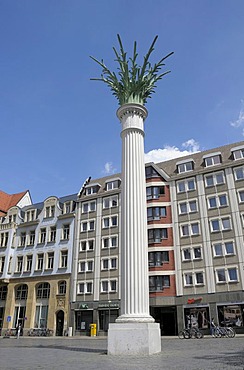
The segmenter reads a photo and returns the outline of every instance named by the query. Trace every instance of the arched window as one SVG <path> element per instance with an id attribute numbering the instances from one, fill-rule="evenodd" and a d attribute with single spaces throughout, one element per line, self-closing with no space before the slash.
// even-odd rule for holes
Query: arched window
<path id="1" fill-rule="evenodd" d="M 38 299 L 49 298 L 50 294 L 50 284 L 48 283 L 42 283 L 37 286 L 37 293 L 36 295 Z"/>
<path id="2" fill-rule="evenodd" d="M 66 281 L 61 281 L 60 283 L 59 281 L 58 290 L 58 294 L 62 294 L 62 295 L 66 294 Z"/>
<path id="3" fill-rule="evenodd" d="M 16 289 L 16 300 L 26 300 L 28 295 L 28 288 L 27 284 L 23 284 L 19 286 Z"/>

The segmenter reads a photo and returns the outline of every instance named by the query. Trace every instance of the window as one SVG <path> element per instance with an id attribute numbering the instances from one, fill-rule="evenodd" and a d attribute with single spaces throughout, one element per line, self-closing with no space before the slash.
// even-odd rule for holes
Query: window
<path id="1" fill-rule="evenodd" d="M 112 190 L 114 189 L 118 189 L 120 184 L 120 180 L 116 180 L 112 181 L 106 182 L 106 191 Z"/>
<path id="2" fill-rule="evenodd" d="M 200 233 L 199 223 L 195 222 L 197 223 L 185 224 L 180 226 L 181 236 L 181 237 L 192 236 L 199 235 Z"/>
<path id="3" fill-rule="evenodd" d="M 94 243 L 95 243 L 94 239 L 89 239 L 91 240 L 87 240 L 81 241 L 80 246 L 80 251 L 93 251 L 94 249 Z"/>
<path id="4" fill-rule="evenodd" d="M 34 221 L 35 220 L 35 216 L 36 212 L 35 210 L 30 210 L 26 211 L 26 217 L 25 215 L 26 222 Z"/>
<path id="5" fill-rule="evenodd" d="M 234 253 L 234 245 L 233 241 L 227 241 L 225 242 L 219 242 L 215 243 L 212 245 L 213 249 L 213 253 L 214 257 L 220 257 L 224 256 L 233 255 Z"/>
<path id="6" fill-rule="evenodd" d="M 23 269 L 23 256 L 18 256 L 17 259 L 17 263 L 16 272 L 21 273 Z"/>
<path id="7" fill-rule="evenodd" d="M 35 241 L 35 230 L 31 230 L 29 234 L 29 245 L 34 245 Z"/>
<path id="8" fill-rule="evenodd" d="M 187 286 L 192 286 L 193 284 L 193 274 L 191 273 L 185 273 L 184 276 L 184 285 Z"/>
<path id="9" fill-rule="evenodd" d="M 94 261 L 92 260 L 89 260 L 85 261 L 80 261 L 79 264 L 79 272 L 83 273 L 86 272 L 92 272 L 94 269 Z"/>
<path id="10" fill-rule="evenodd" d="M 177 184 L 177 191 L 178 193 L 191 191 L 195 190 L 195 179 L 187 179 L 189 180 L 178 181 Z"/>
<path id="11" fill-rule="evenodd" d="M 168 275 L 161 275 L 157 276 L 149 276 L 149 292 L 153 292 L 162 291 L 164 290 L 164 288 L 170 287 L 170 276 Z"/>
<path id="12" fill-rule="evenodd" d="M 49 241 L 51 242 L 55 242 L 56 238 L 56 227 L 54 226 L 55 227 L 51 227 L 50 230 L 50 236 Z"/>
<path id="13" fill-rule="evenodd" d="M 243 180 L 244 178 L 244 167 L 240 167 L 235 169 L 234 168 L 234 173 L 235 179 L 236 181 L 241 180 Z"/>
<path id="14" fill-rule="evenodd" d="M 194 169 L 193 162 L 194 161 L 190 161 L 188 162 L 182 163 L 177 165 L 177 169 L 178 173 L 182 173 L 186 172 L 191 171 Z"/>
<path id="15" fill-rule="evenodd" d="M 85 221 L 81 223 L 81 232 L 92 231 L 96 230 L 95 229 L 95 221 L 93 220 L 89 221 Z"/>
<path id="16" fill-rule="evenodd" d="M 219 185 L 224 184 L 225 180 L 224 178 L 224 174 L 223 172 L 219 172 L 211 175 L 206 175 L 205 177 L 205 181 L 206 187 L 216 186 Z"/>
<path id="17" fill-rule="evenodd" d="M 0 259 L 0 273 L 3 273 L 4 268 L 5 264 L 5 256 L 1 256 Z"/>
<path id="18" fill-rule="evenodd" d="M 224 283 L 229 282 L 227 283 L 236 282 L 238 281 L 237 270 L 234 266 L 233 268 L 229 268 L 225 269 L 225 268 L 216 269 L 216 277 L 217 283 Z"/>
<path id="19" fill-rule="evenodd" d="M 24 247 L 26 242 L 26 232 L 21 232 L 20 241 L 20 246 Z"/>
<path id="20" fill-rule="evenodd" d="M 118 240 L 117 236 L 113 236 L 109 237 L 104 237 L 102 240 L 102 248 L 105 249 L 110 248 L 114 248 L 118 246 Z"/>
<path id="21" fill-rule="evenodd" d="M 160 176 L 156 170 L 151 166 L 149 166 L 145 168 L 146 179 L 147 178 L 160 177 Z"/>
<path id="22" fill-rule="evenodd" d="M 101 260 L 101 270 L 112 270 L 117 268 L 117 257 L 112 257 L 114 258 L 105 258 Z"/>
<path id="23" fill-rule="evenodd" d="M 150 187 L 147 187 L 146 190 L 146 195 L 148 200 L 151 199 L 157 199 L 162 196 L 164 196 L 165 192 L 165 190 L 164 186 L 154 186 Z"/>
<path id="24" fill-rule="evenodd" d="M 46 305 L 38 305 L 36 306 L 35 323 L 35 327 L 38 328 L 47 328 L 48 310 L 48 306 Z"/>
<path id="25" fill-rule="evenodd" d="M 9 234 L 8 232 L 4 232 L 0 234 L 0 247 L 7 247 L 8 242 L 8 238 Z"/>
<path id="26" fill-rule="evenodd" d="M 166 217 L 166 207 L 151 207 L 147 208 L 147 219 L 148 221 L 155 220 L 160 220 L 160 218 L 165 217 Z"/>
<path id="27" fill-rule="evenodd" d="M 68 251 L 66 250 L 62 250 L 64 251 L 61 251 L 60 268 L 67 268 L 68 258 Z"/>
<path id="28" fill-rule="evenodd" d="M 182 249 L 182 260 L 184 261 L 188 261 L 202 259 L 202 250 L 200 246 L 195 246 L 197 247 L 190 247 Z"/>
<path id="29" fill-rule="evenodd" d="M 213 155 L 215 156 L 208 157 L 204 159 L 205 165 L 207 167 L 212 166 L 218 164 L 222 163 L 221 162 L 221 156 L 219 155 Z"/>
<path id="30" fill-rule="evenodd" d="M 65 224 L 64 226 L 63 224 L 63 240 L 68 240 L 69 238 L 70 229 L 70 225 L 69 224 Z"/>
<path id="31" fill-rule="evenodd" d="M 92 186 L 86 187 L 85 191 L 85 195 L 87 195 L 96 194 L 98 191 L 100 186 L 98 185 L 94 185 L 96 186 Z"/>
<path id="32" fill-rule="evenodd" d="M 116 215 L 117 216 L 112 216 L 103 218 L 103 228 L 105 228 L 116 227 L 118 224 L 118 216 Z"/>
<path id="33" fill-rule="evenodd" d="M 25 284 L 23 284 L 19 286 L 16 289 L 16 300 L 26 300 L 28 295 L 28 286 Z"/>
<path id="34" fill-rule="evenodd" d="M 0 288 L 0 300 L 6 300 L 7 296 L 7 292 L 8 290 L 6 285 L 1 285 Z"/>
<path id="35" fill-rule="evenodd" d="M 54 265 L 54 252 L 48 252 L 47 255 L 47 269 L 53 269 Z"/>
<path id="36" fill-rule="evenodd" d="M 79 282 L 78 285 L 78 294 L 92 294 L 93 290 L 93 282 Z"/>
<path id="37" fill-rule="evenodd" d="M 242 190 L 238 191 L 238 193 L 239 203 L 243 203 L 244 201 L 244 190 Z"/>
<path id="38" fill-rule="evenodd" d="M 158 228 L 156 229 L 149 229 L 148 232 L 148 242 L 151 243 L 160 243 L 163 239 L 167 239 L 168 237 L 168 232 L 167 228 Z"/>
<path id="39" fill-rule="evenodd" d="M 50 284 L 48 283 L 42 283 L 37 286 L 37 288 L 36 295 L 38 299 L 48 299 L 50 295 Z"/>
<path id="40" fill-rule="evenodd" d="M 156 252 L 149 252 L 148 255 L 148 259 L 149 267 L 153 267 L 162 266 L 164 262 L 165 263 L 168 263 L 169 261 L 169 251 L 160 251 Z"/>
<path id="41" fill-rule="evenodd" d="M 55 213 L 55 206 L 53 205 L 51 206 L 47 206 L 45 209 L 45 217 L 48 218 L 54 217 Z"/>
<path id="42" fill-rule="evenodd" d="M 231 230 L 231 222 L 229 217 L 224 217 L 226 218 L 222 218 L 214 219 L 210 220 L 210 222 L 211 232 L 217 232 L 222 231 Z"/>
<path id="43" fill-rule="evenodd" d="M 103 293 L 116 292 L 117 290 L 117 280 L 113 279 L 115 280 L 105 280 L 101 281 L 101 293 Z"/>
<path id="44" fill-rule="evenodd" d="M 63 295 L 67 294 L 66 293 L 66 288 L 67 286 L 66 281 L 61 281 L 60 283 L 59 281 L 58 288 L 58 294 Z"/>
<path id="45" fill-rule="evenodd" d="M 204 283 L 203 272 L 197 272 L 195 273 L 196 285 L 203 285 Z"/>
<path id="46" fill-rule="evenodd" d="M 40 236 L 39 241 L 41 243 L 45 243 L 46 239 L 46 228 L 41 228 L 40 232 Z"/>
<path id="47" fill-rule="evenodd" d="M 190 201 L 179 203 L 179 214 L 184 214 L 197 212 L 197 202 L 196 200 L 192 200 Z"/>
<path id="48" fill-rule="evenodd" d="M 26 271 L 29 272 L 30 272 L 32 268 L 32 264 L 33 256 L 31 255 L 27 255 L 26 258 Z"/>
<path id="49" fill-rule="evenodd" d="M 66 214 L 71 213 L 71 202 L 65 202 L 64 205 L 64 209 L 63 213 Z"/>
<path id="50" fill-rule="evenodd" d="M 236 282 L 238 280 L 237 275 L 237 269 L 235 268 L 228 268 L 227 270 L 228 274 L 228 278 L 229 282 Z"/>
<path id="51" fill-rule="evenodd" d="M 234 150 L 233 149 L 233 154 L 234 160 L 236 160 L 244 158 L 244 148 L 240 148 L 242 149 Z"/>
<path id="52" fill-rule="evenodd" d="M 96 201 L 90 201 L 92 202 L 83 203 L 82 206 L 82 213 L 94 212 L 96 209 Z"/>
<path id="53" fill-rule="evenodd" d="M 227 200 L 227 196 L 226 194 L 222 194 L 217 196 L 212 196 L 208 198 L 208 208 L 210 209 L 223 207 L 228 205 Z"/>
<path id="54" fill-rule="evenodd" d="M 103 198 L 103 209 L 111 208 L 113 207 L 117 207 L 118 205 L 118 197 L 117 195 L 115 196 Z"/>
<path id="55" fill-rule="evenodd" d="M 42 253 L 38 254 L 37 255 L 37 270 L 41 270 L 41 271 L 43 270 L 44 262 L 44 254 Z"/>

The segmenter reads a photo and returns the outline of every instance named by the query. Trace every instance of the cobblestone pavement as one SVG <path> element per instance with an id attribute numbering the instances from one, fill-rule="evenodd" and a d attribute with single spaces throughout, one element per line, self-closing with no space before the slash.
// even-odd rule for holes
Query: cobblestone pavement
<path id="1" fill-rule="evenodd" d="M 162 352 L 151 356 L 108 356 L 106 353 L 107 343 L 107 339 L 103 337 L 91 338 L 76 337 L 68 338 L 29 338 L 27 337 L 18 339 L 14 338 L 0 338 L 0 370 L 41 370 L 45 369 L 58 370 L 76 370 L 81 369 L 112 370 L 116 369 L 137 370 L 152 370 L 156 369 L 179 370 L 205 370 L 209 369 L 214 370 L 224 369 L 235 370 L 244 370 L 244 336 L 238 336 L 232 339 L 205 337 L 202 339 L 197 339 L 181 340 L 175 337 L 162 337 Z"/>

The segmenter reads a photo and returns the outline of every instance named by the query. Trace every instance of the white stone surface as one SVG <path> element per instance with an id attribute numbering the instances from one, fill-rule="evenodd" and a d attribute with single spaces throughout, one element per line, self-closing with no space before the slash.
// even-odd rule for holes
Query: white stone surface
<path id="1" fill-rule="evenodd" d="M 122 125 L 121 137 L 122 139 L 122 180 L 121 203 L 121 314 L 117 319 L 115 324 L 110 324 L 108 332 L 108 354 L 113 355 L 150 355 L 161 351 L 161 340 L 159 324 L 154 323 L 154 318 L 149 315 L 149 292 L 148 259 L 147 221 L 146 186 L 144 156 L 144 120 L 147 116 L 147 112 L 146 108 L 138 104 L 126 104 L 118 109 L 117 115 Z"/>
<path id="2" fill-rule="evenodd" d="M 161 352 L 161 343 L 160 328 L 158 323 L 140 323 L 115 323 L 109 325 L 108 338 L 108 355 L 149 355 Z"/>

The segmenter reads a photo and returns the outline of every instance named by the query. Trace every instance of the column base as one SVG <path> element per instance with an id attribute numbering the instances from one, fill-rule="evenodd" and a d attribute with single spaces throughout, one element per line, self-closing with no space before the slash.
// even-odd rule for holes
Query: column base
<path id="1" fill-rule="evenodd" d="M 109 324 L 108 337 L 108 355 L 149 355 L 161 352 L 161 341 L 160 328 L 158 323 L 113 323 Z"/>

